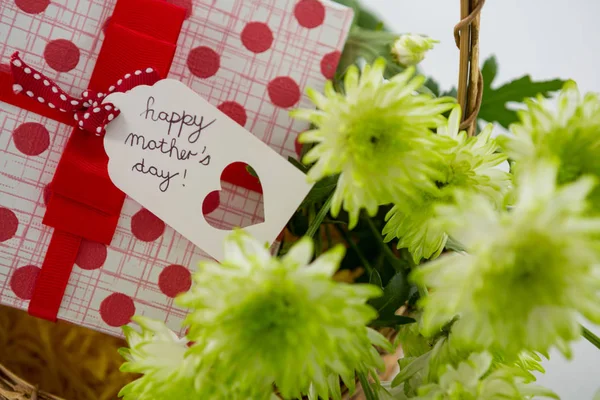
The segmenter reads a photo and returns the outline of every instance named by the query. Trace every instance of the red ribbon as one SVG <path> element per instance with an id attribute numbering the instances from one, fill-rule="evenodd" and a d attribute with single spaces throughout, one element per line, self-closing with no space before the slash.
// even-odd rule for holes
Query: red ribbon
<path id="1" fill-rule="evenodd" d="M 50 197 L 43 223 L 55 228 L 29 307 L 29 314 L 55 321 L 82 239 L 110 244 L 118 222 L 125 195 L 111 183 L 107 170 L 108 158 L 104 150 L 102 137 L 83 133 L 77 128 L 71 135 L 53 178 Z M 175 53 L 177 40 L 185 17 L 186 10 L 161 0 L 118 0 L 115 9 L 105 32 L 105 38 L 89 84 L 88 95 L 81 99 L 69 98 L 68 102 L 75 100 L 83 104 L 70 104 L 77 109 L 62 107 L 66 112 L 60 112 L 59 104 L 67 106 L 65 102 L 54 104 L 58 108 L 52 109 L 47 105 L 50 100 L 47 91 L 42 93 L 39 88 L 34 91 L 25 81 L 20 81 L 26 96 L 15 96 L 5 74 L 0 74 L 0 99 L 23 108 L 77 126 L 84 116 L 83 128 L 94 131 L 105 121 L 98 122 L 102 117 L 95 119 L 96 123 L 86 123 L 85 114 L 96 100 L 100 104 L 99 93 L 105 93 L 113 85 L 132 71 L 144 71 L 149 65 L 153 66 L 158 77 L 166 77 Z M 42 97 L 46 105 L 41 104 L 37 97 Z M 86 100 L 90 105 L 83 109 Z M 28 89 L 34 96 L 27 96 Z M 42 75 L 37 72 L 43 85 Z"/>
<path id="2" fill-rule="evenodd" d="M 71 96 L 63 90 L 54 82 L 46 76 L 25 63 L 19 56 L 18 51 L 11 56 L 11 70 L 13 78 L 13 92 L 17 94 L 21 93 L 45 105 L 50 109 L 57 109 L 61 112 L 71 114 L 79 129 L 101 136 L 105 134 L 106 125 L 120 114 L 119 109 L 110 103 L 101 104 L 106 95 L 116 92 L 125 92 L 139 85 L 154 85 L 160 78 L 153 68 L 149 67 L 144 70 L 137 70 L 126 74 L 113 85 L 109 87 L 106 93 L 89 90 L 84 91 L 80 100 Z"/>

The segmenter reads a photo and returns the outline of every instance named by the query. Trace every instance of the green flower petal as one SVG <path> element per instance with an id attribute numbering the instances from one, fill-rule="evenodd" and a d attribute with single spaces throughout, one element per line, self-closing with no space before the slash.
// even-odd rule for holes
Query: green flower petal
<path id="1" fill-rule="evenodd" d="M 592 188 L 591 182 L 587 180 L 556 188 L 557 167 L 541 163 L 520 176 L 516 205 L 510 211 L 498 212 L 483 196 L 463 193 L 457 198 L 457 205 L 448 206 L 438 211 L 445 221 L 450 235 L 464 245 L 468 254 L 456 254 L 433 261 L 417 269 L 411 277 L 414 281 L 431 289 L 430 294 L 422 302 L 423 310 L 422 325 L 424 335 L 434 334 L 452 318 L 459 317 L 452 327 L 452 334 L 459 346 L 477 345 L 498 350 L 508 357 L 515 357 L 525 349 L 545 354 L 554 346 L 567 356 L 571 354 L 568 343 L 580 337 L 579 315 L 594 321 L 600 321 L 600 272 L 600 250 L 597 244 L 600 227 L 596 220 L 586 216 L 586 195 Z"/>
<path id="2" fill-rule="evenodd" d="M 505 155 L 496 153 L 497 147 L 495 140 L 491 138 L 491 124 L 479 136 L 468 138 L 466 132 L 459 132 L 460 107 L 456 106 L 452 111 L 447 124 L 438 127 L 438 144 L 437 152 L 442 156 L 435 165 L 437 172 L 436 187 L 426 190 L 415 188 L 409 192 L 413 194 L 404 198 L 395 205 L 386 216 L 386 224 L 382 232 L 387 242 L 398 238 L 398 248 L 407 248 L 417 264 L 424 258 L 429 259 L 438 257 L 445 247 L 448 237 L 446 228 L 438 211 L 440 207 L 453 204 L 457 193 L 478 193 L 487 197 L 496 207 L 500 207 L 511 186 L 510 174 L 498 170 L 498 166 L 507 159 Z"/>
<path id="3" fill-rule="evenodd" d="M 180 339 L 161 322 L 138 316 L 133 319 L 141 327 L 141 333 L 129 327 L 124 327 L 124 332 L 130 347 L 126 349 L 121 349 L 120 353 L 127 360 L 120 369 L 125 372 L 144 373 L 142 377 L 124 387 L 119 394 L 126 400 L 168 400 L 178 398 L 188 398 L 190 394 L 197 393 L 193 386 L 194 376 L 194 371 L 190 363 L 185 360 L 185 354 L 187 350 L 187 339 Z"/>
<path id="4" fill-rule="evenodd" d="M 510 126 L 512 134 L 500 137 L 499 142 L 512 159 L 516 160 L 515 169 L 518 175 L 540 161 L 557 163 L 558 167 L 557 180 L 559 184 L 570 183 L 585 175 L 600 179 L 600 134 L 600 95 L 589 93 L 582 97 L 575 82 L 571 81 L 565 84 L 556 101 L 556 106 L 551 101 L 540 96 L 527 102 L 527 109 L 519 112 L 520 121 Z M 592 212 L 596 214 L 600 212 L 600 187 L 596 186 L 590 194 Z"/>
<path id="5" fill-rule="evenodd" d="M 503 368 L 492 370 L 493 357 L 487 352 L 471 353 L 468 358 L 460 362 L 456 367 L 450 364 L 446 365 L 443 372 L 438 381 L 423 385 L 418 390 L 418 396 L 412 398 L 416 400 L 490 400 L 505 399 L 524 400 L 529 399 L 531 395 L 538 395 L 553 398 L 557 398 L 555 394 L 547 389 L 524 383 L 520 377 L 512 374 L 508 369 Z"/>
<path id="6" fill-rule="evenodd" d="M 350 285 L 333 281 L 331 277 L 338 267 L 344 254 L 344 247 L 336 247 L 310 263 L 313 247 L 310 239 L 302 239 L 281 259 L 265 256 L 263 246 L 241 231 L 236 231 L 227 240 L 225 258 L 220 266 L 212 263 L 202 264 L 195 277 L 196 284 L 189 292 L 178 297 L 177 302 L 181 305 L 192 309 L 185 322 L 190 326 L 188 338 L 196 344 L 190 349 L 189 357 L 198 360 L 197 371 L 216 378 L 219 382 L 234 382 L 236 390 L 247 394 L 254 389 L 275 386 L 284 398 L 299 398 L 304 395 L 327 397 L 340 395 L 340 379 L 353 382 L 356 372 L 374 373 L 375 369 L 382 366 L 382 359 L 372 345 L 390 348 L 384 338 L 368 330 L 365 325 L 377 316 L 375 310 L 365 303 L 370 298 L 380 296 L 380 289 L 371 285 Z"/>
<path id="7" fill-rule="evenodd" d="M 366 65 L 361 74 L 355 65 L 347 70 L 344 81 L 345 95 L 334 93 L 331 84 L 325 89 L 325 96 L 310 90 L 309 95 L 319 110 L 294 110 L 291 116 L 312 122 L 317 128 L 300 135 L 300 142 L 317 144 L 304 156 L 303 162 L 313 165 L 308 174 L 308 179 L 313 182 L 332 175 L 339 175 L 339 179 L 332 201 L 331 214 L 336 217 L 342 209 L 348 212 L 351 228 L 355 226 L 361 209 L 365 209 L 369 215 L 375 215 L 380 205 L 390 203 L 405 197 L 411 182 L 427 182 L 433 170 L 428 160 L 437 157 L 432 145 L 435 139 L 432 130 L 445 121 L 443 113 L 453 107 L 455 100 L 450 98 L 437 99 L 416 92 L 424 83 L 425 78 L 421 76 L 414 77 L 415 68 L 408 68 L 399 75 L 388 81 L 384 80 L 385 60 L 379 59 L 371 65 Z"/>

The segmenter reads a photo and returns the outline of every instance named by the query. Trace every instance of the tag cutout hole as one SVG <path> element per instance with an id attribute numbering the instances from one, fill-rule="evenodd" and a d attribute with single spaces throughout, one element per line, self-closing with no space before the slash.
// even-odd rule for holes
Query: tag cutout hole
<path id="1" fill-rule="evenodd" d="M 221 174 L 221 190 L 211 192 L 204 198 L 202 206 L 204 215 L 208 224 L 214 228 L 222 230 L 231 230 L 237 227 L 244 228 L 264 222 L 264 206 L 261 181 L 254 171 L 248 164 L 241 162 L 234 162 L 226 167 Z M 250 190 L 230 182 L 239 182 L 243 179 L 247 187 L 251 187 L 256 190 Z"/>

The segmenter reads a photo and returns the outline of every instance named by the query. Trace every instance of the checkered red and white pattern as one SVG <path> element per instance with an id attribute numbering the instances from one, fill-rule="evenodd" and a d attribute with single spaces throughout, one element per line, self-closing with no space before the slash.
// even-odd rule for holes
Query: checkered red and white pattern
<path id="1" fill-rule="evenodd" d="M 185 83 L 285 157 L 295 154 L 295 138 L 307 125 L 289 119 L 288 109 L 299 106 L 310 107 L 310 102 L 302 95 L 307 87 L 321 88 L 334 71 L 352 19 L 352 11 L 325 0 L 168 0 L 188 10 L 169 77 Z M 83 241 L 59 314 L 59 318 L 112 334 L 120 334 L 119 326 L 127 323 L 132 315 L 144 315 L 166 321 L 171 328 L 180 332 L 185 311 L 173 305 L 173 296 L 190 287 L 190 273 L 207 255 L 131 199 L 127 199 L 111 246 Z M 51 180 L 72 128 L 0 101 L 0 304 L 26 309 L 52 233 L 42 222 Z M 78 95 L 86 88 L 104 37 L 102 30 L 114 7 L 116 0 L 2 0 L 0 7 L 0 68 L 6 68 L 11 54 L 18 50 L 25 61 L 48 76 L 73 95 Z M 223 227 L 246 226 L 263 219 L 262 200 L 259 194 L 223 182 L 219 207 L 207 216 L 212 225 Z"/>

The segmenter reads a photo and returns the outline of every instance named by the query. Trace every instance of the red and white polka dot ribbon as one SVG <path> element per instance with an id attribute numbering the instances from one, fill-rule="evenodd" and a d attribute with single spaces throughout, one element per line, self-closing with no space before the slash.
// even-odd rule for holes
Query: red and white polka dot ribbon
<path id="1" fill-rule="evenodd" d="M 113 104 L 107 103 L 101 104 L 104 97 L 114 92 L 125 92 L 139 85 L 152 85 L 161 78 L 153 68 L 139 70 L 127 74 L 107 89 L 106 93 L 97 92 L 90 90 L 84 91 L 81 99 L 74 98 L 61 89 L 58 85 L 43 74 L 27 65 L 19 56 L 17 51 L 12 56 L 10 65 L 14 83 L 13 88 L 14 93 L 21 93 L 36 100 L 52 109 L 56 109 L 63 112 L 72 114 L 76 124 L 80 129 L 100 136 L 105 134 L 106 125 L 119 115 L 120 111 Z"/>

